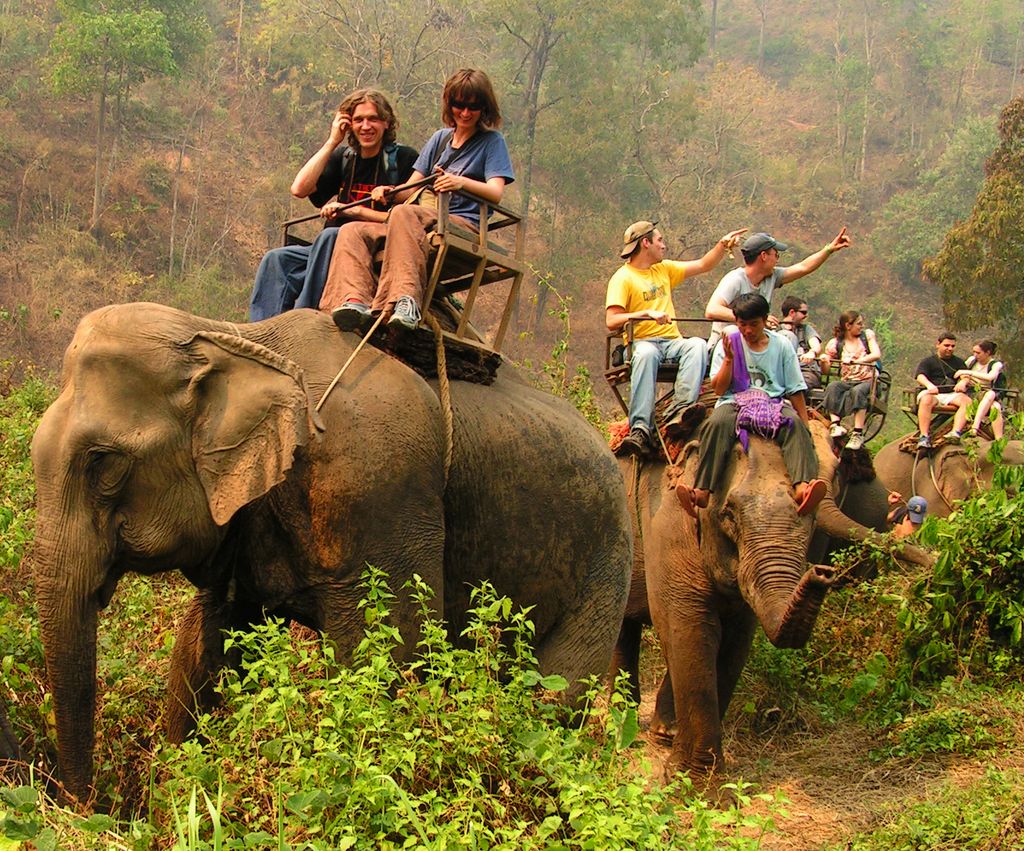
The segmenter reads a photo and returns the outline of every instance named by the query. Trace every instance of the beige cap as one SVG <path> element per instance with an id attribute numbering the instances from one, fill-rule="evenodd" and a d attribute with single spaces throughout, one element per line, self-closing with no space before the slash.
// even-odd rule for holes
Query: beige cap
<path id="1" fill-rule="evenodd" d="M 633 253 L 640 241 L 642 239 L 651 235 L 655 229 L 657 222 L 643 221 L 637 221 L 629 226 L 624 232 L 623 245 L 620 255 L 623 258 L 627 258 Z"/>

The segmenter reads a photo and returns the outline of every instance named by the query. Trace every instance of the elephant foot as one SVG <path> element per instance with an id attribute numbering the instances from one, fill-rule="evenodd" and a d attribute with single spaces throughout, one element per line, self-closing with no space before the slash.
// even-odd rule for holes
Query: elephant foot
<path id="1" fill-rule="evenodd" d="M 667 723 L 661 718 L 654 714 L 649 723 L 649 730 L 650 736 L 657 740 L 662 744 L 670 744 L 674 739 L 677 732 L 675 722 Z"/>

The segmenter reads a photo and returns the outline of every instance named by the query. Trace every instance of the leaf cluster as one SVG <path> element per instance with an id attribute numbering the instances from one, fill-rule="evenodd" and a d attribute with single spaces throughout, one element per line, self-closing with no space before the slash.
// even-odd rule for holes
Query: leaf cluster
<path id="1" fill-rule="evenodd" d="M 667 788 L 649 790 L 627 765 L 626 754 L 638 731 L 636 712 L 617 695 L 608 714 L 596 711 L 597 686 L 593 683 L 571 727 L 559 722 L 565 710 L 551 699 L 569 685 L 558 675 L 541 676 L 530 648 L 532 626 L 527 615 L 485 586 L 474 591 L 470 625 L 462 635 L 467 647 L 456 648 L 429 609 L 430 590 L 417 578 L 411 592 L 423 615 L 416 660 L 404 665 L 395 661 L 403 637 L 387 622 L 392 596 L 380 571 L 370 568 L 365 575 L 364 634 L 349 667 L 339 667 L 330 643 L 293 643 L 280 622 L 273 621 L 248 633 L 231 633 L 227 642 L 241 652 L 242 668 L 225 673 L 218 687 L 224 710 L 200 719 L 198 739 L 159 754 L 161 776 L 151 799 L 153 822 L 178 832 L 181 848 L 246 847 L 268 844 L 310 848 L 481 847 L 606 847 L 607 837 L 619 837 L 620 847 L 657 847 L 673 832 L 675 816 Z"/>

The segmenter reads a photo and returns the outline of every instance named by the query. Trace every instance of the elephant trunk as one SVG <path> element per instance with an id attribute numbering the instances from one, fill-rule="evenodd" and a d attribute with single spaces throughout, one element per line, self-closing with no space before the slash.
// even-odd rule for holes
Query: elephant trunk
<path id="1" fill-rule="evenodd" d="M 791 548 L 759 546 L 748 547 L 741 551 L 739 573 L 741 593 L 753 610 L 772 644 L 780 648 L 797 648 L 805 645 L 813 628 L 822 602 L 834 578 L 834 569 L 824 565 L 811 565 L 804 573 L 806 544 L 801 547 L 797 540 L 791 539 Z"/>
<path id="2" fill-rule="evenodd" d="M 819 505 L 816 515 L 816 527 L 833 538 L 852 542 L 875 541 L 884 541 L 883 535 L 876 531 L 855 521 L 844 513 L 836 503 L 830 491 Z M 901 561 L 931 569 L 934 565 L 935 557 L 925 549 L 904 541 L 896 541 L 893 547 L 893 555 Z"/>
<path id="3" fill-rule="evenodd" d="M 96 592 L 82 585 L 81 577 L 98 575 L 69 559 L 46 552 L 47 548 L 37 548 L 36 594 L 47 670 L 54 701 L 60 772 L 65 790 L 83 800 L 88 797 L 92 781 L 95 737 L 94 728 L 96 689 L 96 640 L 98 601 Z"/>

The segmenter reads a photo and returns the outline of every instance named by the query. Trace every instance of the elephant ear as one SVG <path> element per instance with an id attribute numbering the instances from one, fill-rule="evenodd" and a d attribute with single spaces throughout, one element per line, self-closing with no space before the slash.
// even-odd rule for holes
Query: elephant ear
<path id="1" fill-rule="evenodd" d="M 302 370 L 290 360 L 257 343 L 225 333 L 205 332 L 194 335 L 185 345 L 195 365 L 188 391 L 193 426 L 192 445 L 193 459 L 215 523 L 225 525 L 237 511 L 283 481 L 294 460 L 296 450 L 317 439 L 322 426 L 310 404 Z"/>

